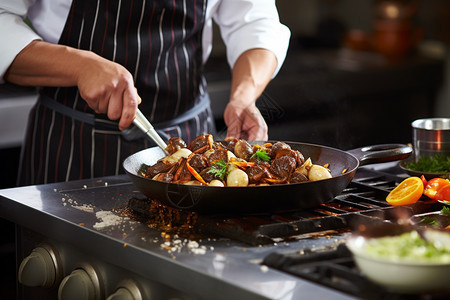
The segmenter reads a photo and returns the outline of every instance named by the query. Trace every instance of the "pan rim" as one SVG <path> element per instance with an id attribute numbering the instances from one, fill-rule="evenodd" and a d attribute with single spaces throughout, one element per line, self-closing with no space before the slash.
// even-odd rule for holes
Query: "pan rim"
<path id="1" fill-rule="evenodd" d="M 335 151 L 352 158 L 356 163 L 355 167 L 350 170 L 347 169 L 345 173 L 341 173 L 332 177 L 316 181 L 308 181 L 297 183 L 285 183 L 281 184 L 248 186 L 232 187 L 227 186 L 221 187 L 205 185 L 189 185 L 177 183 L 157 181 L 150 178 L 145 177 L 139 174 L 139 172 L 132 172 L 125 166 L 130 165 L 128 162 L 131 158 L 139 155 L 139 154 L 149 150 L 150 149 L 159 149 L 159 147 L 152 147 L 145 149 L 139 151 L 129 156 L 124 160 L 123 165 L 124 170 L 127 174 L 151 181 L 151 182 L 165 185 L 168 184 L 175 186 L 188 186 L 209 189 L 220 188 L 235 189 L 250 188 L 257 189 L 268 188 L 276 186 L 282 187 L 291 186 L 295 186 L 307 184 L 311 185 L 317 182 L 324 182 L 334 180 L 332 179 L 348 176 L 356 171 L 360 167 L 360 162 L 358 158 L 354 155 L 341 149 L 335 148 L 328 146 L 310 143 L 295 142 L 289 141 L 281 141 L 291 146 L 292 145 L 311 147 L 318 148 L 326 149 L 330 151 Z M 279 142 L 277 141 L 272 141 L 247 141 L 252 145 L 260 143 L 268 143 Z"/>

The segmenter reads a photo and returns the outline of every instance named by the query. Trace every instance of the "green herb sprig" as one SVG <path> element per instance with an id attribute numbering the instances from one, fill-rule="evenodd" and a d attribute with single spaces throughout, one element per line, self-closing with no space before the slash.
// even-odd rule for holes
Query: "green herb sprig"
<path id="1" fill-rule="evenodd" d="M 450 156 L 438 155 L 432 156 L 421 156 L 417 162 L 412 162 L 405 165 L 405 167 L 412 170 L 421 172 L 440 173 L 450 173 Z"/>
<path id="2" fill-rule="evenodd" d="M 227 164 L 223 159 L 216 161 L 212 164 L 211 169 L 206 173 L 210 173 L 214 175 L 214 177 L 221 179 L 219 180 L 224 180 L 224 178 L 228 175 Z"/>
<path id="3" fill-rule="evenodd" d="M 441 212 L 443 215 L 450 216 L 450 208 L 446 206 L 444 206 L 441 210 Z"/>
<path id="4" fill-rule="evenodd" d="M 256 157 L 258 160 L 263 161 L 270 161 L 271 157 L 270 159 L 269 153 L 263 150 L 259 149 L 250 157 L 252 158 Z"/>
<path id="5" fill-rule="evenodd" d="M 439 227 L 439 223 L 435 217 L 427 216 L 425 217 L 423 217 L 420 222 L 423 223 L 424 223 L 431 226 L 436 228 Z"/>

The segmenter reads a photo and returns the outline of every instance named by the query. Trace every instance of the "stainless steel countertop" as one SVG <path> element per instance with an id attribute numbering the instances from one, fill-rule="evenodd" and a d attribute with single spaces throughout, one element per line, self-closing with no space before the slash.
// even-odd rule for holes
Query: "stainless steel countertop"
<path id="1" fill-rule="evenodd" d="M 304 240 L 297 242 L 255 247 L 226 239 L 208 240 L 199 241 L 199 245 L 207 247 L 205 254 L 196 254 L 183 246 L 179 252 L 171 253 L 160 246 L 165 242 L 159 231 L 132 219 L 122 218 L 118 224 L 97 229 L 93 225 L 100 223 L 98 211 L 112 212 L 116 209 L 124 208 L 130 198 L 142 196 L 130 182 L 126 175 L 45 185 L 22 187 L 0 190 L 0 217 L 8 220 L 63 243 L 68 243 L 109 263 L 135 272 L 153 280 L 203 299 L 305 299 L 354 299 L 348 295 L 294 276 L 261 266 L 259 262 L 268 254 L 274 251 L 293 251 L 314 246 L 318 239 Z M 337 242 L 324 237 L 320 244 Z"/>

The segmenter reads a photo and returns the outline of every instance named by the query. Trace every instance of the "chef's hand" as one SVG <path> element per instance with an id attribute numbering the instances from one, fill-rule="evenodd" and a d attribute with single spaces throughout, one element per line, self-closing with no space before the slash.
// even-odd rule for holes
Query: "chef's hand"
<path id="1" fill-rule="evenodd" d="M 4 76 L 5 80 L 19 85 L 36 86 L 54 86 L 59 87 L 78 86 L 81 96 L 95 112 L 107 114 L 110 119 L 115 120 L 120 119 L 118 127 L 122 130 L 130 126 L 134 118 L 139 101 L 139 97 L 134 86 L 132 75 L 122 66 L 114 62 L 107 60 L 92 52 L 73 48 L 62 45 L 52 44 L 44 41 L 36 40 L 31 42 L 18 54 Z"/>
<path id="2" fill-rule="evenodd" d="M 268 138 L 268 127 L 260 112 L 254 103 L 244 106 L 234 102 L 229 102 L 224 113 L 224 121 L 228 128 L 227 133 L 227 139 L 232 138 L 242 139 L 254 141 L 266 141 Z"/>
<path id="3" fill-rule="evenodd" d="M 97 56 L 92 63 L 88 65 L 79 72 L 77 82 L 81 97 L 85 100 L 91 109 L 98 113 L 106 114 L 110 120 L 116 120 L 120 119 L 119 124 L 119 130 L 127 129 L 131 124 L 135 116 L 138 104 L 140 103 L 140 98 L 134 86 L 133 78 L 126 68 L 116 63 Z"/>
<path id="4" fill-rule="evenodd" d="M 266 49 L 249 49 L 241 54 L 233 66 L 230 99 L 224 113 L 224 120 L 228 128 L 226 138 L 234 138 L 250 140 L 263 141 L 268 140 L 268 128 L 262 116 L 255 103 L 269 82 L 277 66 L 277 61 L 275 55 Z"/>

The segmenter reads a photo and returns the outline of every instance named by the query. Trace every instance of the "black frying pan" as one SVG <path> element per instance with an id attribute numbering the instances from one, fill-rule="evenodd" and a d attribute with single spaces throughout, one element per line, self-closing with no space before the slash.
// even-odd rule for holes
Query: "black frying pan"
<path id="1" fill-rule="evenodd" d="M 307 160 L 309 156 L 314 164 L 323 165 L 328 163 L 333 177 L 328 179 L 317 181 L 294 184 L 285 184 L 266 186 L 234 187 L 221 187 L 197 186 L 168 183 L 152 180 L 139 175 L 139 170 L 143 164 L 152 165 L 165 155 L 160 148 L 156 147 L 143 150 L 128 157 L 123 164 L 125 170 L 139 190 L 151 199 L 156 200 L 171 207 L 204 213 L 256 213 L 289 211 L 310 208 L 330 201 L 344 190 L 353 178 L 356 171 L 360 165 L 404 159 L 409 156 L 412 150 L 408 145 L 378 145 L 354 149 L 347 152 L 329 147 L 311 144 L 286 142 L 295 150 L 299 150 Z M 342 174 L 343 170 L 347 171 Z"/>

